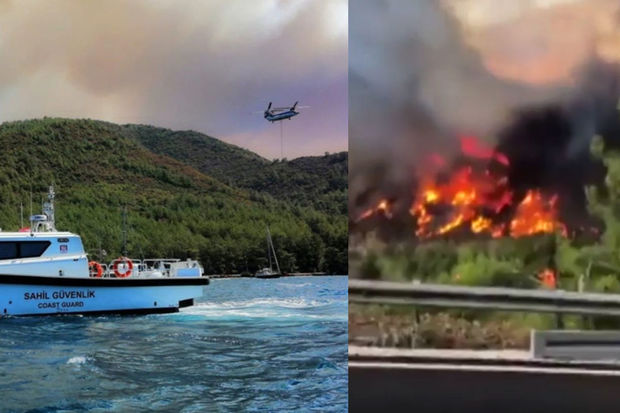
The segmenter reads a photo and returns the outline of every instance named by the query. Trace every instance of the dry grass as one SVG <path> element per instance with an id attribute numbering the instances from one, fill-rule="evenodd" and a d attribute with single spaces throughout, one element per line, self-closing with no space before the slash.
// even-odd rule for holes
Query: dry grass
<path id="1" fill-rule="evenodd" d="M 349 313 L 349 343 L 359 345 L 367 345 L 384 347 L 417 348 L 485 349 L 528 349 L 530 329 L 541 324 L 541 320 L 505 318 L 492 318 L 481 320 L 472 320 L 462 316 L 445 312 L 431 313 L 420 313 L 416 316 L 414 311 L 396 313 L 380 308 L 358 308 L 351 306 Z M 543 320 L 545 324 L 549 320 Z"/>

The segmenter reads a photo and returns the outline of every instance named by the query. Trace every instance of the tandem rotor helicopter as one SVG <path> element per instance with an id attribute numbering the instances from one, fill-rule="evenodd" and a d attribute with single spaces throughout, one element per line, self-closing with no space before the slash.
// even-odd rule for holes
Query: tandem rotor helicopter
<path id="1" fill-rule="evenodd" d="M 305 108 L 309 108 L 311 106 L 298 106 L 298 100 L 290 107 L 278 107 L 272 108 L 272 102 L 269 102 L 267 109 L 263 113 L 264 118 L 268 121 L 272 123 L 280 121 L 281 158 L 284 159 L 283 131 L 281 120 L 290 119 L 295 116 L 299 115 L 300 113 L 297 109 Z M 259 111 L 254 113 L 260 113 Z"/>
<path id="2" fill-rule="evenodd" d="M 264 112 L 264 118 L 272 123 L 278 121 L 286 119 L 290 119 L 295 116 L 300 114 L 300 112 L 295 110 L 298 104 L 298 100 L 290 107 L 286 107 L 272 108 L 272 102 L 269 102 L 267 109 Z M 300 108 L 306 108 L 309 106 L 300 106 Z"/>

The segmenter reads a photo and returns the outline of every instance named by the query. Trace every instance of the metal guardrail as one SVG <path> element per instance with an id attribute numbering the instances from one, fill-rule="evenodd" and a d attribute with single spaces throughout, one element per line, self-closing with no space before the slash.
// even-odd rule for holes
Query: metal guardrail
<path id="1" fill-rule="evenodd" d="M 590 315 L 613 316 L 620 316 L 620 295 L 615 294 L 570 292 L 561 290 L 532 290 L 509 288 L 487 287 L 471 287 L 429 284 L 419 284 L 349 279 L 349 302 L 354 303 L 379 304 L 388 304 L 452 308 L 485 309 L 503 311 L 541 312 Z"/>
<path id="2" fill-rule="evenodd" d="M 531 333 L 531 356 L 535 359 L 541 359 L 545 358 L 559 360 L 565 359 L 576 360 L 601 360 L 614 361 L 616 370 L 620 370 L 620 331 L 600 331 L 556 330 L 539 331 L 533 330 Z"/>

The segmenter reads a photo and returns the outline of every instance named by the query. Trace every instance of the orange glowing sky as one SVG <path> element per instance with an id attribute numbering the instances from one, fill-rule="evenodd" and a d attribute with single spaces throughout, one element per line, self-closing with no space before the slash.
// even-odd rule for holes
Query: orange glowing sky
<path id="1" fill-rule="evenodd" d="M 119 123 L 142 123 L 182 130 L 193 129 L 250 149 L 268 158 L 280 156 L 280 126 L 270 124 L 253 112 L 265 109 L 270 99 L 277 106 L 291 105 L 296 100 L 313 107 L 286 125 L 286 156 L 317 155 L 347 149 L 347 55 L 348 13 L 346 0 L 225 0 L 130 0 L 85 1 L 81 0 L 0 0 L 0 121 L 52 116 L 99 119 Z"/>
<path id="2" fill-rule="evenodd" d="M 443 3 L 454 15 L 461 24 L 466 42 L 480 53 L 483 63 L 489 71 L 502 78 L 533 84 L 570 83 L 577 68 L 588 57 L 595 55 L 609 61 L 620 61 L 620 2 L 613 0 L 539 0 L 517 1 L 475 0 L 447 0 Z"/>

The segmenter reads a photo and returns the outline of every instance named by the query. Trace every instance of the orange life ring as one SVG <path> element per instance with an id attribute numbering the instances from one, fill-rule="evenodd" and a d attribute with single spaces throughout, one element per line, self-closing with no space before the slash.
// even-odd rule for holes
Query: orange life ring
<path id="1" fill-rule="evenodd" d="M 129 258 L 125 257 L 119 257 L 118 259 L 114 261 L 113 265 L 113 269 L 114 273 L 117 278 L 125 278 L 130 276 L 132 272 L 133 267 L 133 263 L 132 262 Z M 122 263 L 126 263 L 127 267 L 126 271 L 122 273 L 118 271 L 118 266 Z"/>
<path id="2" fill-rule="evenodd" d="M 88 263 L 89 269 L 89 274 L 91 277 L 95 277 L 99 278 L 103 275 L 103 270 L 102 265 L 95 261 L 91 261 Z"/>

